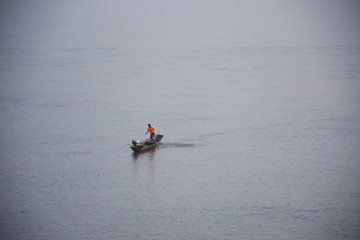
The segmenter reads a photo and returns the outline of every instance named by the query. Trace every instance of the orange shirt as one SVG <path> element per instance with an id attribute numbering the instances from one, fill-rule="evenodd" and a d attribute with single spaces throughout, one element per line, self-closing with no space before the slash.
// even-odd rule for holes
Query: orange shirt
<path id="1" fill-rule="evenodd" d="M 148 129 L 146 133 L 147 134 L 150 130 L 150 134 L 154 133 L 155 135 L 156 131 L 156 128 L 152 126 L 148 127 Z"/>

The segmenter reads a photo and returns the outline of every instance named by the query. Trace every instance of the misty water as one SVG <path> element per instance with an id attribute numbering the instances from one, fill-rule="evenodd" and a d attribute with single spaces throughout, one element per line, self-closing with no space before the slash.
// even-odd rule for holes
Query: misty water
<path id="1" fill-rule="evenodd" d="M 156 0 L 150 14 L 146 4 L 97 2 L 86 3 L 79 1 L 54 4 L 36 1 L 32 4 L 23 2 L 2 4 L 0 58 L 0 122 L 1 126 L 0 145 L 0 238 L 5 240 L 22 239 L 272 239 L 360 239 L 360 223 L 360 106 L 359 29 L 351 17 L 354 12 L 351 5 L 339 4 L 318 7 L 321 11 L 320 18 L 315 10 L 307 15 L 294 5 L 287 5 L 288 14 L 283 16 L 284 5 L 271 6 L 272 14 L 246 1 L 240 6 L 236 1 L 214 2 L 201 4 L 174 6 Z M 130 148 L 131 140 L 144 140 L 148 122 L 153 124 L 164 137 L 159 148 L 135 155 Z M 305 1 L 304 9 L 314 9 L 310 1 Z M 252 12 L 256 13 L 257 20 L 252 19 Z"/>

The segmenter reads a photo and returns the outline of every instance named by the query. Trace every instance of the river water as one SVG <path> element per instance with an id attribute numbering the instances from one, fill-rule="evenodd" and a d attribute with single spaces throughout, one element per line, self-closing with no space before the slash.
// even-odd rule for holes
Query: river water
<path id="1" fill-rule="evenodd" d="M 27 3 L 5 4 L 9 13 L 2 17 L 0 115 L 1 130 L 0 143 L 0 239 L 18 239 L 281 239 L 360 239 L 360 105 L 359 30 L 346 22 L 346 28 L 331 27 L 317 31 L 300 28 L 267 28 L 262 31 L 241 31 L 234 26 L 222 29 L 209 27 L 206 31 L 195 31 L 198 26 L 176 29 L 164 27 L 159 30 L 139 29 L 126 24 L 108 24 L 116 15 L 110 8 L 95 10 L 94 6 L 81 10 L 72 8 L 71 3 L 55 6 L 38 1 L 34 6 Z M 148 122 L 152 123 L 164 137 L 159 148 L 140 154 L 133 154 L 130 148 L 131 140 L 144 140 Z M 90 18 L 91 14 L 105 17 L 100 21 Z"/>

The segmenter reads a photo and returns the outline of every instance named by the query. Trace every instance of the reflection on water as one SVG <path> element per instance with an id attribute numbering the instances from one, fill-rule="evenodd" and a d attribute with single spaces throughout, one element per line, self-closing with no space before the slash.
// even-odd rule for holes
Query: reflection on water
<path id="1" fill-rule="evenodd" d="M 156 152 L 159 148 L 158 146 L 157 148 L 153 148 L 148 150 L 144 150 L 144 151 L 137 153 L 139 152 L 135 152 L 132 154 L 133 160 L 138 160 L 144 158 L 146 158 L 150 160 L 155 160 Z"/>
<path id="2" fill-rule="evenodd" d="M 145 176 L 146 182 L 147 185 L 148 183 L 148 190 L 149 188 L 152 195 L 153 193 L 153 198 L 157 198 L 156 195 L 157 184 L 156 177 L 157 176 L 156 171 L 157 166 L 156 165 L 156 153 L 159 148 L 158 147 L 156 148 L 150 149 L 139 153 L 135 153 L 135 151 L 132 155 L 133 159 L 133 173 L 134 181 L 138 183 L 139 185 L 143 185 L 144 183 L 143 181 Z M 138 161 L 142 159 L 147 161 Z"/>

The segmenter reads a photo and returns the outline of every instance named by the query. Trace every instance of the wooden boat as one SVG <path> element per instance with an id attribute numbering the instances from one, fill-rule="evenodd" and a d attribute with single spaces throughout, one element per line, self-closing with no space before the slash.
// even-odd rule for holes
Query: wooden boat
<path id="1" fill-rule="evenodd" d="M 163 137 L 163 135 L 158 134 L 156 135 L 155 136 L 155 142 L 153 142 L 149 139 L 151 138 L 141 141 L 141 142 L 133 140 L 132 143 L 133 145 L 130 146 L 131 148 L 134 152 L 138 152 L 145 151 L 145 150 L 153 148 L 159 145 L 161 140 Z"/>

